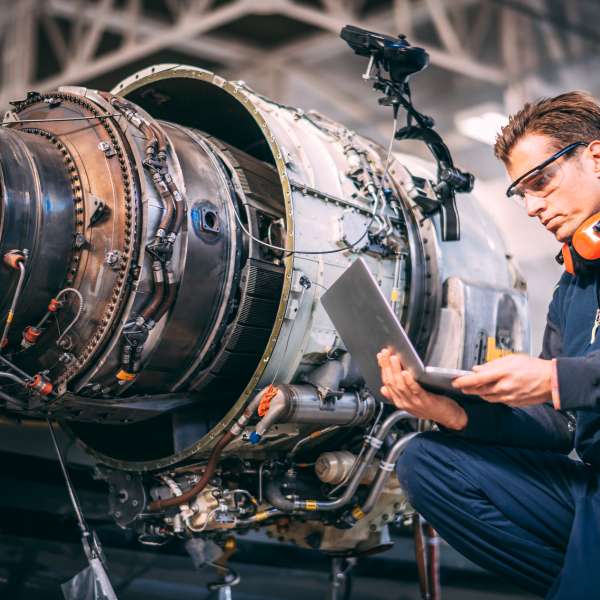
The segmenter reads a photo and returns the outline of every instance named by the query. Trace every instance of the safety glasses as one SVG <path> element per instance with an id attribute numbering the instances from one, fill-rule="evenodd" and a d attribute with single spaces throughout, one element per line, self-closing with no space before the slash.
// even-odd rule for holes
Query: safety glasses
<path id="1" fill-rule="evenodd" d="M 527 195 L 538 197 L 545 197 L 558 188 L 562 180 L 563 176 L 561 165 L 558 159 L 569 154 L 577 148 L 581 146 L 587 146 L 588 144 L 582 141 L 577 141 L 566 146 L 538 165 L 518 178 L 507 188 L 506 193 L 507 197 L 515 196 L 518 198 L 523 198 Z"/>

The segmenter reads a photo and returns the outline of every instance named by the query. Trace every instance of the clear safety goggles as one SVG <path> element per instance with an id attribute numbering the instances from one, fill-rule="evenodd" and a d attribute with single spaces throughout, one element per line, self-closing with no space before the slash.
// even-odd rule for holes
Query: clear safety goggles
<path id="1" fill-rule="evenodd" d="M 507 197 L 515 197 L 516 200 L 524 199 L 526 195 L 537 197 L 546 197 L 560 186 L 563 178 L 563 171 L 561 163 L 558 159 L 569 154 L 579 147 L 589 145 L 585 142 L 579 141 L 570 144 L 557 152 L 532 169 L 522 175 L 509 185 L 506 191 Z"/>

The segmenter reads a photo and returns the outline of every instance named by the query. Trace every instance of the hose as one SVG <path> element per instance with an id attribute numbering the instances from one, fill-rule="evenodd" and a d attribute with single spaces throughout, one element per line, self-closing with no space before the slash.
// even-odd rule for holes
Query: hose
<path id="1" fill-rule="evenodd" d="M 140 315 L 146 323 L 151 320 L 156 320 L 154 317 L 161 305 L 165 296 L 165 284 L 162 264 L 157 259 L 152 263 L 154 287 L 151 301 L 144 307 L 140 313 Z"/>
<path id="2" fill-rule="evenodd" d="M 215 472 L 222 452 L 227 445 L 238 435 L 242 432 L 243 428 L 251 417 L 258 406 L 261 394 L 257 394 L 249 404 L 233 426 L 221 437 L 212 450 L 202 477 L 194 486 L 179 496 L 172 497 L 172 498 L 156 500 L 149 504 L 148 509 L 150 512 L 154 512 L 187 503 L 204 489 Z"/>
<path id="3" fill-rule="evenodd" d="M 154 321 L 158 323 L 162 317 L 171 307 L 175 299 L 177 291 L 177 288 L 174 274 L 169 265 L 166 269 L 167 276 L 166 283 L 166 292 L 158 309 L 154 317 Z"/>
<path id="4" fill-rule="evenodd" d="M 186 211 L 183 197 L 168 171 L 167 158 L 168 139 L 160 125 L 154 120 L 149 121 L 137 112 L 137 107 L 129 102 L 102 91 L 101 96 L 114 107 L 148 139 L 145 149 L 144 167 L 152 172 L 152 181 L 163 205 L 164 210 L 154 236 L 154 240 L 146 246 L 147 252 L 154 257 L 153 268 L 153 288 L 148 305 L 140 312 L 141 322 L 133 321 L 123 331 L 124 344 L 121 363 L 122 367 L 116 378 L 127 380 L 134 378 L 140 364 L 144 344 L 152 325 L 160 320 L 168 311 L 175 300 L 177 291 L 175 277 L 170 265 L 173 245 L 182 226 Z M 133 337 L 137 338 L 135 346 L 130 343 Z"/>
<path id="5" fill-rule="evenodd" d="M 296 507 L 296 501 L 287 499 L 281 491 L 279 482 L 271 480 L 267 485 L 265 491 L 266 497 L 273 506 L 286 513 L 293 512 Z"/>
<path id="6" fill-rule="evenodd" d="M 221 454 L 223 450 L 235 436 L 231 431 L 227 431 L 219 440 L 211 452 L 204 472 L 200 480 L 191 488 L 179 496 L 172 497 L 172 498 L 156 500 L 149 504 L 148 509 L 150 512 L 154 512 L 187 503 L 202 491 L 206 486 L 214 474 Z"/>

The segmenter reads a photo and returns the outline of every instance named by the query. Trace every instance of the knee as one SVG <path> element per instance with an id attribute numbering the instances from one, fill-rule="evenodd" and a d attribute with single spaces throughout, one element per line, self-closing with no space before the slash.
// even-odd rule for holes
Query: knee
<path id="1" fill-rule="evenodd" d="M 430 484 L 432 478 L 438 478 L 442 475 L 436 472 L 439 467 L 444 450 L 443 435 L 432 432 L 424 432 L 411 440 L 397 461 L 396 470 L 399 483 L 405 492 L 411 505 L 417 509 L 422 503 L 428 500 L 424 497 L 432 490 Z"/>

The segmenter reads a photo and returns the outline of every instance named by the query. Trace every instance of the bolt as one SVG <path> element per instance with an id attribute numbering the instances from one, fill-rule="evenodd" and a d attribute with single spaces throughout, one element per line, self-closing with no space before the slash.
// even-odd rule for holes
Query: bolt
<path id="1" fill-rule="evenodd" d="M 104 153 L 107 158 L 109 158 L 115 155 L 116 153 L 114 148 L 113 145 L 106 141 L 103 141 L 98 144 L 98 149 Z"/>

